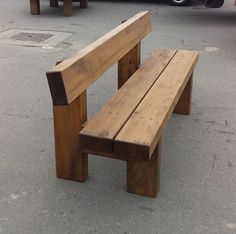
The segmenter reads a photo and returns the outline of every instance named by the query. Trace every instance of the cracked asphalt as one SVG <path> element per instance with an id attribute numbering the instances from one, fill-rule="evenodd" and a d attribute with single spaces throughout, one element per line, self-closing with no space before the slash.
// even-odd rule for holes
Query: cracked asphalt
<path id="1" fill-rule="evenodd" d="M 0 39 L 0 233 L 7 234 L 20 233 L 24 234 L 41 233 L 96 233 L 179 234 L 232 234 L 236 233 L 236 66 L 236 8 L 233 1 L 227 1 L 221 9 L 207 9 L 195 0 L 187 7 L 171 7 L 163 1 L 89 1 L 89 9 L 78 9 L 74 3 L 73 17 L 61 17 L 62 9 L 48 8 L 48 1 L 41 1 L 41 15 L 35 16 L 30 15 L 28 0 L 0 1 L 0 34 L 11 29 L 46 31 L 71 33 L 66 39 L 53 46 L 40 47 L 9 44 Z M 194 74 L 192 113 L 188 116 L 173 115 L 165 131 L 163 138 L 160 193 L 157 199 L 151 199 L 125 192 L 126 166 L 124 162 L 93 156 L 89 156 L 89 179 L 84 184 L 57 179 L 55 173 L 52 111 L 51 99 L 45 73 L 56 61 L 71 55 L 112 29 L 122 21 L 143 10 L 150 10 L 152 14 L 153 31 L 142 43 L 142 59 L 147 58 L 155 48 L 180 48 L 198 50 L 200 54 L 200 59 Z M 113 67 L 97 82 L 88 90 L 88 103 L 89 115 L 91 118 L 109 98 L 116 89 L 116 67 Z"/>

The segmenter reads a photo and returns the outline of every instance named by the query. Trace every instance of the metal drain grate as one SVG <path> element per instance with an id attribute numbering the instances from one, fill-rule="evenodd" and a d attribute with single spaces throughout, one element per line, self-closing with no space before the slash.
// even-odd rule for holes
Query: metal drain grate
<path id="1" fill-rule="evenodd" d="M 54 48 L 60 43 L 67 39 L 68 37 L 72 35 L 72 33 L 66 32 L 47 31 L 37 30 L 29 30 L 15 29 L 11 29 L 3 32 L 0 32 L 0 47 L 2 43 L 4 43 L 13 45 L 24 46 L 33 47 L 50 48 Z"/>
<path id="2" fill-rule="evenodd" d="M 10 38 L 11 39 L 22 41 L 29 41 L 38 42 L 42 42 L 49 38 L 53 36 L 52 34 L 38 33 L 32 33 L 23 32 L 19 33 L 15 35 Z"/>

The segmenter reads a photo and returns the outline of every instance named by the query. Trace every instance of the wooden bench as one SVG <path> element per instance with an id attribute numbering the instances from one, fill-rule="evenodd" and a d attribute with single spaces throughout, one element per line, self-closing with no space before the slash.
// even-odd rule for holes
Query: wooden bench
<path id="1" fill-rule="evenodd" d="M 72 14 L 72 8 L 73 8 L 72 4 L 73 0 L 63 0 L 63 15 L 66 16 L 71 16 Z M 31 13 L 32 15 L 36 15 L 40 14 L 40 0 L 30 0 L 30 5 Z M 88 6 L 88 0 L 80 0 L 80 8 L 87 8 Z M 58 0 L 49 0 L 50 4 L 50 7 L 58 7 Z"/>
<path id="2" fill-rule="evenodd" d="M 60 63 L 47 72 L 47 76 L 53 102 L 57 177 L 82 182 L 88 177 L 88 154 L 92 154 L 127 161 L 127 191 L 155 198 L 159 189 L 161 136 L 168 120 L 173 112 L 186 115 L 190 114 L 192 78 L 194 68 L 198 59 L 198 54 L 192 51 L 169 49 L 158 49 L 144 64 L 140 65 L 140 42 L 151 30 L 151 21 L 149 11 L 139 13 L 73 56 Z M 118 63 L 118 90 L 105 106 L 91 120 L 87 121 L 87 110 L 86 89 L 117 61 Z"/>

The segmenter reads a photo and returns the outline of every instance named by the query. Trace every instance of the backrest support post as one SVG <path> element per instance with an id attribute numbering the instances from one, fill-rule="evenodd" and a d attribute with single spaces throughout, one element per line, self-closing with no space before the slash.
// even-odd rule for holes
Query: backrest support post
<path id="1" fill-rule="evenodd" d="M 87 178 L 88 174 L 88 156 L 80 151 L 78 133 L 82 130 L 83 126 L 87 119 L 87 108 L 86 91 L 85 91 L 77 97 L 73 102 L 68 105 L 53 105 L 54 125 L 55 148 L 56 162 L 56 169 L 57 177 L 60 178 L 72 180 L 82 182 Z"/>
<path id="2" fill-rule="evenodd" d="M 123 85 L 135 72 L 139 67 L 141 58 L 141 42 L 140 42 L 135 46 L 126 54 L 118 61 L 118 89 L 123 86 Z"/>

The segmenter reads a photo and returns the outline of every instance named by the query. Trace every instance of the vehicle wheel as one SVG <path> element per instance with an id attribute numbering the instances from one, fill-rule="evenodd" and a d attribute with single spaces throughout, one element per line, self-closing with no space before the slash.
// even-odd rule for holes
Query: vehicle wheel
<path id="1" fill-rule="evenodd" d="M 205 5 L 210 8 L 219 8 L 224 4 L 224 0 L 209 0 L 207 1 L 206 1 Z"/>
<path id="2" fill-rule="evenodd" d="M 183 6 L 189 4 L 191 0 L 168 0 L 168 1 L 170 5 L 179 6 Z"/>

